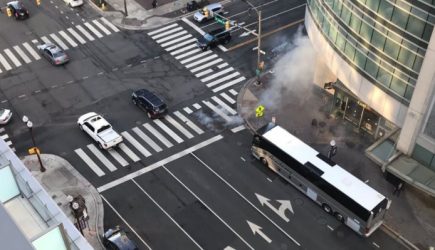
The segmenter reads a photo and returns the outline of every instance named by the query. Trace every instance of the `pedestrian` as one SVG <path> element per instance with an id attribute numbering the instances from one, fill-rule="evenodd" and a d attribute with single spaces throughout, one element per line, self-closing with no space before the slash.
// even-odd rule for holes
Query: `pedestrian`
<path id="1" fill-rule="evenodd" d="M 152 3 L 152 7 L 155 8 L 157 7 L 157 0 L 153 0 Z"/>
<path id="2" fill-rule="evenodd" d="M 393 195 L 397 194 L 396 195 L 398 198 L 403 187 L 403 182 L 399 182 L 394 191 L 393 190 Z"/>

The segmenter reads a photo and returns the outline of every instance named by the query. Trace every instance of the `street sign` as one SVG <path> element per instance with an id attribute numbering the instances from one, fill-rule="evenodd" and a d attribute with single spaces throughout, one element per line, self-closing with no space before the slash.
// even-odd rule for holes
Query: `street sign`
<path id="1" fill-rule="evenodd" d="M 225 25 L 225 20 L 219 17 L 220 16 L 215 16 L 214 18 L 216 22 L 220 24 Z"/>

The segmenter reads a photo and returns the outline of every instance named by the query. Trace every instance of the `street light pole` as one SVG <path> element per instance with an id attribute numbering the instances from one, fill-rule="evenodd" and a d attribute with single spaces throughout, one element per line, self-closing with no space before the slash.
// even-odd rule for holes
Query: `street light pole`
<path id="1" fill-rule="evenodd" d="M 25 123 L 28 128 L 31 135 L 32 142 L 35 149 L 36 153 L 40 166 L 40 170 L 41 172 L 45 172 L 46 170 L 44 166 L 43 165 L 42 161 L 40 157 L 39 150 L 36 146 L 36 143 L 34 138 L 33 129 L 33 124 L 29 119 L 27 116 L 23 116 L 22 121 Z"/>
<path id="2" fill-rule="evenodd" d="M 261 11 L 257 11 L 258 17 L 258 32 L 257 55 L 257 68 L 258 72 L 257 77 L 257 84 L 260 84 L 261 82 L 260 75 L 261 71 L 260 67 L 261 61 L 261 25 Z"/>

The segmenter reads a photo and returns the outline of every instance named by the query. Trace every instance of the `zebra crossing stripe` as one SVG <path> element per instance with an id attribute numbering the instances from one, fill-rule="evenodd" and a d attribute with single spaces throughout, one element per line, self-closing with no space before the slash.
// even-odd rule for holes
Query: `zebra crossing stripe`
<path id="1" fill-rule="evenodd" d="M 173 144 L 168 140 L 159 132 L 153 127 L 150 124 L 146 123 L 147 124 L 143 124 L 143 125 L 146 129 L 150 131 L 151 135 L 152 134 L 158 139 L 167 147 L 169 148 L 173 146 Z"/>
<path id="2" fill-rule="evenodd" d="M 238 92 L 233 89 L 230 89 L 229 91 L 233 96 L 234 94 L 234 96 L 238 94 Z"/>
<path id="3" fill-rule="evenodd" d="M 167 50 L 168 52 L 183 46 L 190 43 L 198 41 L 197 40 L 196 38 L 192 38 L 192 39 L 187 40 L 183 42 L 177 44 L 167 48 L 165 48 L 166 52 Z"/>
<path id="4" fill-rule="evenodd" d="M 110 155 L 119 163 L 120 163 L 122 167 L 128 166 L 129 165 L 127 161 L 114 149 L 109 149 L 107 150 Z"/>
<path id="5" fill-rule="evenodd" d="M 215 93 L 220 91 L 224 89 L 240 82 L 246 80 L 246 78 L 242 76 L 243 77 L 240 77 L 236 79 L 219 86 L 219 87 L 216 88 L 212 90 L 214 93 L 215 91 Z"/>
<path id="6" fill-rule="evenodd" d="M 101 20 L 109 27 L 115 32 L 119 32 L 120 30 L 118 28 L 105 18 L 103 17 L 101 17 Z"/>
<path id="7" fill-rule="evenodd" d="M 8 62 L 7 62 L 5 58 L 1 53 L 0 56 L 0 62 L 7 71 L 8 69 L 8 71 L 12 69 L 12 68 Z"/>
<path id="8" fill-rule="evenodd" d="M 190 55 L 197 53 L 201 51 L 201 49 L 197 48 L 192 50 L 191 50 L 188 52 L 187 52 L 175 57 L 175 59 L 179 60 Z M 187 47 L 190 47 L 192 46 L 195 47 L 197 46 L 194 44 L 191 45 Z"/>
<path id="9" fill-rule="evenodd" d="M 191 121 L 178 111 L 175 111 L 174 114 L 175 115 L 182 121 L 199 135 L 204 133 L 205 132 L 201 129 Z"/>
<path id="10" fill-rule="evenodd" d="M 51 44 L 52 43 L 46 36 L 42 36 L 41 39 L 45 44 Z"/>
<path id="11" fill-rule="evenodd" d="M 184 47 L 180 49 L 174 51 L 170 53 L 170 54 L 174 56 L 180 53 L 193 48 L 195 48 L 198 46 L 195 44 L 191 44 L 189 45 Z M 178 59 L 177 56 L 176 59 Z"/>
<path id="12" fill-rule="evenodd" d="M 76 28 L 91 41 L 94 41 L 95 40 L 93 36 L 88 32 L 80 25 L 76 25 Z"/>
<path id="13" fill-rule="evenodd" d="M 139 161 L 140 159 L 137 155 L 130 150 L 124 143 L 120 143 L 119 146 L 120 149 L 126 154 L 135 162 Z"/>
<path id="14" fill-rule="evenodd" d="M 200 77 L 208 74 L 214 72 L 212 69 L 208 69 L 206 70 L 201 72 L 195 75 L 195 77 L 199 78 Z"/>
<path id="15" fill-rule="evenodd" d="M 169 30 L 154 36 L 152 36 L 152 39 L 156 40 L 157 39 L 164 36 L 168 35 L 177 31 L 183 30 L 183 28 L 181 27 L 176 27 L 176 28 Z"/>
<path id="16" fill-rule="evenodd" d="M 212 87 L 216 85 L 231 79 L 241 74 L 239 72 L 235 72 L 219 79 L 214 81 L 207 84 L 205 85 L 208 87 Z"/>
<path id="17" fill-rule="evenodd" d="M 107 35 L 109 35 L 112 33 L 100 23 L 99 24 L 98 20 L 92 20 L 93 23 L 101 30 Z"/>
<path id="18" fill-rule="evenodd" d="M 0 136 L 0 138 L 6 141 L 7 138 L 8 140 L 9 136 L 6 134 L 4 134 Z"/>
<path id="19" fill-rule="evenodd" d="M 68 50 L 69 49 L 66 45 L 61 39 L 54 34 L 50 34 L 50 35 L 55 42 L 64 50 Z"/>
<path id="20" fill-rule="evenodd" d="M 162 148 L 158 145 L 149 137 L 144 133 L 137 127 L 134 127 L 132 130 L 143 140 L 151 147 L 157 152 L 158 152 L 162 151 Z"/>
<path id="21" fill-rule="evenodd" d="M 193 135 L 187 130 L 182 126 L 174 119 L 171 116 L 167 115 L 163 118 L 166 120 L 170 123 L 182 133 L 189 139 L 193 138 Z"/>
<path id="22" fill-rule="evenodd" d="M 232 129 L 230 130 L 234 133 L 236 133 L 242 130 L 246 129 L 247 128 L 243 125 L 241 125 Z"/>
<path id="23" fill-rule="evenodd" d="M 206 82 L 213 79 L 217 77 L 225 74 L 229 72 L 234 70 L 234 68 L 232 67 L 226 69 L 209 76 L 202 79 L 201 80 L 202 82 Z"/>
<path id="24" fill-rule="evenodd" d="M 23 44 L 23 45 L 26 49 L 33 57 L 36 60 L 40 60 L 41 58 L 35 50 L 26 42 L 24 43 Z"/>
<path id="25" fill-rule="evenodd" d="M 220 94 L 222 97 L 230 103 L 233 104 L 237 102 L 229 96 L 224 92 Z"/>
<path id="26" fill-rule="evenodd" d="M 212 99 L 213 100 L 218 104 L 225 109 L 232 115 L 236 115 L 237 113 L 234 109 L 229 106 L 217 97 L 215 96 L 213 96 Z"/>
<path id="27" fill-rule="evenodd" d="M 18 53 L 25 63 L 27 63 L 27 64 L 31 62 L 30 58 L 29 58 L 19 46 L 13 46 L 14 50 Z"/>
<path id="28" fill-rule="evenodd" d="M 84 25 L 99 38 L 102 38 L 103 36 L 100 32 L 93 27 L 90 23 L 86 22 L 85 21 Z"/>
<path id="29" fill-rule="evenodd" d="M 151 153 L 146 149 L 134 138 L 127 132 L 121 132 L 122 136 L 134 146 L 140 153 L 146 157 L 152 156 L 151 155 Z"/>
<path id="30" fill-rule="evenodd" d="M 201 107 L 198 103 L 194 103 L 193 106 L 194 107 L 198 110 L 202 108 Z"/>
<path id="31" fill-rule="evenodd" d="M 100 177 L 106 174 L 95 164 L 95 163 L 83 150 L 79 148 L 80 149 L 76 149 L 75 152 L 94 172 L 95 173 Z"/>
<path id="32" fill-rule="evenodd" d="M 20 67 L 22 64 L 20 62 L 15 56 L 9 49 L 4 49 L 4 51 L 6 54 L 11 60 L 15 65 L 16 67 Z"/>
<path id="33" fill-rule="evenodd" d="M 70 32 L 69 33 L 73 35 L 81 44 L 85 44 L 86 42 L 74 29 L 70 28 L 66 29 Z"/>
<path id="34" fill-rule="evenodd" d="M 190 68 L 199 64 L 201 64 L 205 62 L 209 61 L 214 58 L 217 58 L 217 56 L 218 55 L 215 54 L 211 55 L 207 57 L 201 59 L 192 63 L 185 65 L 186 68 Z"/>
<path id="35" fill-rule="evenodd" d="M 71 46 L 76 47 L 79 45 L 69 36 L 68 35 L 67 33 L 63 31 L 59 31 L 59 33 Z"/>
<path id="36" fill-rule="evenodd" d="M 221 69 L 228 66 L 228 63 L 224 62 L 226 63 L 223 63 L 217 66 L 220 70 Z"/>
<path id="37" fill-rule="evenodd" d="M 12 143 L 11 141 L 6 141 L 6 143 L 9 147 L 13 144 Z"/>
<path id="38" fill-rule="evenodd" d="M 161 44 L 162 47 L 165 47 L 179 42 L 187 39 L 193 36 L 190 34 L 186 34 L 188 35 L 183 36 L 168 42 Z M 195 37 L 194 39 L 191 39 L 189 40 L 196 41 Z"/>
<path id="39" fill-rule="evenodd" d="M 209 102 L 204 100 L 205 101 L 201 101 L 213 111 L 223 118 L 225 121 L 230 122 L 232 121 L 232 119 L 218 108 Z"/>
<path id="40" fill-rule="evenodd" d="M 1 127 L 0 129 L 0 133 L 5 132 L 5 128 Z"/>
<path id="41" fill-rule="evenodd" d="M 160 127 L 163 130 L 178 143 L 182 143 L 184 140 L 175 133 L 161 121 L 157 119 L 153 121 L 155 122 L 154 123 Z"/>
<path id="42" fill-rule="evenodd" d="M 178 26 L 178 24 L 176 23 L 169 25 L 159 29 L 155 30 L 146 34 L 150 35 L 148 36 L 151 36 L 158 33 L 172 28 Z"/>
<path id="43" fill-rule="evenodd" d="M 223 59 L 219 58 L 217 59 L 212 61 L 208 63 L 202 65 L 196 68 L 192 69 L 191 70 L 192 73 L 194 73 L 198 71 L 202 70 L 211 66 L 218 63 L 223 61 Z"/>
<path id="44" fill-rule="evenodd" d="M 115 171 L 117 169 L 97 148 L 94 144 L 90 144 L 86 146 L 88 147 L 88 149 L 106 166 L 111 172 Z"/>
<path id="45" fill-rule="evenodd" d="M 189 33 L 185 30 L 183 30 L 181 31 L 176 33 L 165 37 L 155 41 L 158 42 L 156 43 L 160 44 L 164 42 L 180 36 Z"/>
<path id="46" fill-rule="evenodd" d="M 187 113 L 188 114 L 190 114 L 194 112 L 188 107 L 186 107 L 182 109 Z"/>
<path id="47" fill-rule="evenodd" d="M 212 53 L 214 51 L 209 50 L 204 52 L 203 52 L 196 54 L 198 55 L 192 56 L 184 60 L 180 61 L 181 64 L 185 64 L 189 62 L 193 61 L 199 58 L 201 58 Z"/>

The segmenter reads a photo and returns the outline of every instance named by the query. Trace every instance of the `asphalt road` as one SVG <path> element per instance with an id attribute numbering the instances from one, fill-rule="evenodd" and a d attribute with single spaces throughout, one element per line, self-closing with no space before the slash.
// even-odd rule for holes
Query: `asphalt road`
<path id="1" fill-rule="evenodd" d="M 237 93 L 244 82 L 255 75 L 257 59 L 255 37 L 242 29 L 232 30 L 232 41 L 223 48 L 215 48 L 197 57 L 193 40 L 200 35 L 201 30 L 207 32 L 219 27 L 216 23 L 195 24 L 191 16 L 153 31 L 124 31 L 111 27 L 87 5 L 77 9 L 68 8 L 62 1 L 53 1 L 36 8 L 30 1 L 27 5 L 32 18 L 19 22 L 1 15 L 0 22 L 9 24 L 0 26 L 0 48 L 10 68 L 0 58 L 0 106 L 12 109 L 15 118 L 5 128 L 18 155 L 24 155 L 32 144 L 28 130 L 21 120 L 22 115 L 29 116 L 34 125 L 33 131 L 37 144 L 44 153 L 57 154 L 65 158 L 100 191 L 105 200 L 105 227 L 121 224 L 142 249 L 351 249 L 401 249 L 400 245 L 382 231 L 378 231 L 368 239 L 361 238 L 326 214 L 308 199 L 251 158 L 249 150 L 252 135 L 241 127 L 242 121 L 235 112 Z M 276 59 L 288 47 L 301 24 L 305 12 L 304 1 L 250 1 L 262 11 L 263 21 L 262 57 L 268 70 Z M 78 116 L 91 111 L 101 113 L 125 139 L 124 146 L 111 151 L 101 151 L 78 128 L 76 123 Z M 170 110 L 168 119 L 152 121 L 130 102 L 131 91 L 139 88 L 148 88 L 165 99 Z M 43 59 L 37 59 L 28 48 L 46 40 L 63 42 L 72 61 L 64 66 L 54 67 Z M 255 11 L 249 11 L 245 3 L 237 1 L 227 4 L 225 16 L 251 29 L 255 29 L 257 20 Z M 275 210 L 281 205 L 277 200 L 285 200 L 292 205 L 279 214 Z M 269 204 L 261 205 L 256 194 L 269 198 Z M 19 64 L 8 55 L 6 48 L 16 57 Z M 20 48 L 28 58 L 21 57 Z"/>

